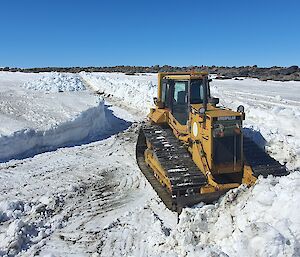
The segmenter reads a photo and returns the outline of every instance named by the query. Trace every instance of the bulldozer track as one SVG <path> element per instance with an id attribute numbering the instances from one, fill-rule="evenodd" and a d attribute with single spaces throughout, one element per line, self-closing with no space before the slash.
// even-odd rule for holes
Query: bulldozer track
<path id="1" fill-rule="evenodd" d="M 206 185 L 207 183 L 206 177 L 201 173 L 196 165 L 192 160 L 190 155 L 187 151 L 185 147 L 173 134 L 172 129 L 163 129 L 161 126 L 155 125 L 144 126 L 143 131 L 146 138 L 152 145 L 155 156 L 164 169 L 167 175 L 170 180 L 172 187 L 172 195 L 174 198 L 178 196 L 199 193 L 201 186 Z"/>
<path id="2" fill-rule="evenodd" d="M 183 207 L 190 206 L 200 202 L 204 202 L 209 203 L 214 201 L 220 197 L 226 191 L 220 191 L 208 194 L 199 194 L 201 187 L 207 184 L 207 180 L 203 173 L 200 172 L 199 169 L 192 160 L 191 157 L 183 143 L 175 137 L 171 129 L 162 127 L 158 125 L 145 125 L 141 128 L 138 140 L 136 152 L 137 162 L 142 172 L 165 204 L 170 210 L 180 212 Z M 159 162 L 166 172 L 171 183 L 172 187 L 172 192 L 168 191 L 166 187 L 163 187 L 154 175 L 154 173 L 145 161 L 144 153 L 147 147 L 146 144 L 146 140 L 150 142 L 153 148 L 154 153 Z"/>

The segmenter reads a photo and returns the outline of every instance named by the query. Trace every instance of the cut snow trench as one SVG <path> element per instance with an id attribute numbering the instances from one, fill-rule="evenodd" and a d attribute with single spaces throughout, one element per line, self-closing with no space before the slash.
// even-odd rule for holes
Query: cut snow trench
<path id="1" fill-rule="evenodd" d="M 13 159 L 21 159 L 34 156 L 34 155 L 45 152 L 55 150 L 61 147 L 65 147 L 79 145 L 103 139 L 129 127 L 131 123 L 113 115 L 113 111 L 101 101 L 100 101 L 97 106 L 85 110 L 73 119 L 52 127 L 47 130 L 38 130 L 31 128 L 23 129 L 7 136 L 0 136 L 0 162 L 4 162 Z"/>

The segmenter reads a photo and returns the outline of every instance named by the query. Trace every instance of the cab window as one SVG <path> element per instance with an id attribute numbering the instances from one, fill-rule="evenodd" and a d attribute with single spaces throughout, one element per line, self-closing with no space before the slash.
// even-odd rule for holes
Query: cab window
<path id="1" fill-rule="evenodd" d="M 175 103 L 178 104 L 182 104 L 186 103 L 186 94 L 187 82 L 175 82 L 174 91 L 174 95 Z"/>
<path id="2" fill-rule="evenodd" d="M 173 115 L 180 124 L 185 125 L 186 125 L 188 117 L 188 101 L 187 103 L 188 82 L 186 81 L 175 81 L 174 85 L 173 104 L 172 113 Z"/>
<path id="3" fill-rule="evenodd" d="M 203 103 L 204 96 L 203 81 L 201 80 L 196 80 L 191 82 L 190 91 L 190 103 L 193 104 L 198 104 Z"/>

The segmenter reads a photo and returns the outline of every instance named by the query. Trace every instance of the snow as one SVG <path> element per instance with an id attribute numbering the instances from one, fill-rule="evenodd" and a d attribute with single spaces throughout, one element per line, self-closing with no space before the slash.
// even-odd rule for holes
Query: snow
<path id="1" fill-rule="evenodd" d="M 0 84 L 0 117 L 3 122 L 0 128 L 0 162 L 6 161 L 15 158 L 22 158 L 35 155 L 35 154 L 56 149 L 60 147 L 81 144 L 88 141 L 90 142 L 100 138 L 108 128 L 108 124 L 105 115 L 106 109 L 103 100 L 96 96 L 88 92 L 66 92 L 56 91 L 62 86 L 62 80 L 64 84 L 71 83 L 68 89 L 73 88 L 72 82 L 75 75 L 71 74 L 60 74 L 50 73 L 39 79 L 33 79 L 25 83 L 35 89 L 35 91 L 23 89 L 23 85 L 19 83 L 20 87 L 14 87 Z M 41 85 L 41 81 L 49 81 L 48 88 L 50 92 L 45 93 L 44 89 Z M 84 87 L 77 75 L 76 81 L 80 81 L 82 89 Z M 11 147 L 16 144 L 19 147 Z M 7 74 L 8 78 L 12 75 Z M 52 85 L 53 90 L 49 88 Z M 76 96 L 76 101 L 73 100 Z"/>
<path id="2" fill-rule="evenodd" d="M 56 149 L 60 147 L 76 145 L 85 142 L 90 142 L 99 139 L 108 128 L 108 126 L 105 115 L 105 108 L 103 102 L 99 102 L 97 106 L 90 108 L 71 119 L 67 121 L 54 126 L 47 130 L 37 130 L 29 128 L 19 130 L 8 136 L 0 136 L 0 145 L 2 145 L 0 152 L 0 161 L 9 160 L 15 158 L 23 158 L 28 156 L 32 156 L 38 153 L 44 152 Z M 13 145 L 19 145 L 15 148 L 10 147 Z"/>
<path id="3" fill-rule="evenodd" d="M 50 73 L 37 80 L 26 82 L 23 85 L 24 88 L 33 90 L 44 91 L 55 92 L 76 91 L 81 91 L 86 89 L 80 78 L 77 74 L 68 74 L 53 72 Z"/>
<path id="4" fill-rule="evenodd" d="M 296 82 L 260 81 L 257 79 L 244 78 L 243 80 L 214 80 L 211 84 L 211 92 L 213 96 L 220 98 L 220 103 L 235 110 L 241 104 L 245 105 L 246 116 L 246 120 L 244 124 L 246 134 L 251 137 L 258 143 L 265 146 L 271 155 L 283 163 L 287 162 L 289 169 L 295 169 L 300 166 L 300 134 L 297 133 L 300 123 L 300 83 Z M 97 92 L 102 92 L 107 95 L 112 95 L 116 97 L 128 107 L 138 108 L 143 113 L 148 113 L 149 107 L 153 106 L 152 98 L 156 95 L 157 81 L 156 74 L 152 74 L 128 76 L 117 73 L 88 73 L 82 72 L 81 76 L 91 89 Z"/>
<path id="5" fill-rule="evenodd" d="M 151 106 L 153 106 L 153 97 L 156 96 L 157 88 L 157 80 L 156 76 L 151 75 L 147 74 L 133 75 L 129 76 L 121 73 L 89 73 L 81 72 L 80 74 L 85 82 L 94 90 L 103 93 L 107 95 L 111 95 L 117 98 L 126 103 L 126 105 L 136 108 L 140 111 L 147 114 Z"/>
<path id="6" fill-rule="evenodd" d="M 212 85 L 212 94 L 220 98 L 221 103 L 234 109 L 242 103 L 246 111 L 245 132 L 264 147 L 279 161 L 286 162 L 292 174 L 279 178 L 259 178 L 256 184 L 250 188 L 243 186 L 230 191 L 216 203 L 209 205 L 199 204 L 191 208 L 185 208 L 177 221 L 177 216 L 166 208 L 138 169 L 135 159 L 135 144 L 140 121 L 152 104 L 152 97 L 155 96 L 157 82 L 155 74 L 127 76 L 123 74 L 95 73 L 65 74 L 54 73 L 30 74 L 0 72 L 0 156 L 2 160 L 0 166 L 0 256 L 193 256 L 300 256 L 300 217 L 298 213 L 300 200 L 299 125 L 300 82 L 262 82 L 255 79 L 233 80 L 213 80 Z M 75 81 L 84 87 L 68 87 Z M 32 150 L 30 158 L 24 158 L 27 152 Z M 31 85 L 29 90 L 25 85 Z"/>
<path id="7" fill-rule="evenodd" d="M 291 256 L 298 253 L 300 218 L 298 214 L 300 195 L 296 189 L 300 184 L 299 172 L 296 172 L 286 177 L 279 178 L 269 177 L 265 179 L 260 178 L 256 185 L 249 189 L 242 186 L 232 191 L 228 194 L 216 205 L 209 205 L 199 208 L 185 209 L 181 216 L 180 222 L 171 235 L 170 242 L 167 246 L 171 250 L 174 245 L 182 250 L 188 251 L 193 246 L 200 245 L 218 245 L 221 250 L 230 256 Z"/>

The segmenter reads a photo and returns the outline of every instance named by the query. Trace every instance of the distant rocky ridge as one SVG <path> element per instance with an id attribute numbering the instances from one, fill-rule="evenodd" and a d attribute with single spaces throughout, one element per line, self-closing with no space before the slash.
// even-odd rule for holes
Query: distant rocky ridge
<path id="1" fill-rule="evenodd" d="M 282 67 L 277 67 L 277 66 L 265 68 L 257 67 L 256 65 L 252 66 L 231 67 L 217 66 L 193 66 L 179 67 L 166 65 L 162 66 L 157 65 L 153 66 L 122 66 L 100 67 L 56 67 L 34 68 L 12 68 L 8 67 L 0 68 L 0 71 L 21 72 L 33 73 L 44 72 L 64 72 L 77 73 L 82 71 L 89 72 L 121 72 L 130 75 L 137 73 L 155 73 L 160 72 L 183 71 L 188 71 L 192 70 L 197 71 L 206 71 L 210 73 L 217 74 L 219 79 L 228 79 L 242 77 L 248 77 L 257 78 L 261 80 L 291 81 L 300 81 L 300 69 L 298 66 Z"/>

